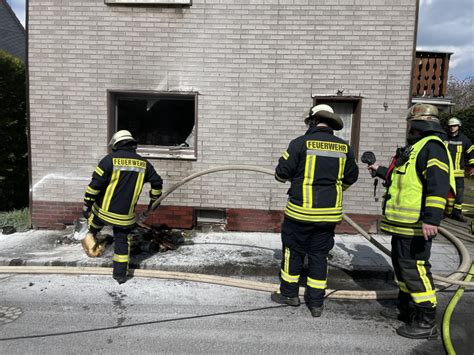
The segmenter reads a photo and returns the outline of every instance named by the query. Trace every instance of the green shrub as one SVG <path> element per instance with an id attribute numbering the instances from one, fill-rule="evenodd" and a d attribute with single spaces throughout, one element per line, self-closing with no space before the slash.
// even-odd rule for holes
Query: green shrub
<path id="1" fill-rule="evenodd" d="M 30 229 L 29 222 L 29 212 L 28 207 L 20 210 L 15 210 L 8 212 L 0 212 L 0 228 L 7 226 L 13 226 L 17 232 L 22 232 L 26 231 Z"/>
<path id="2" fill-rule="evenodd" d="M 26 84 L 25 67 L 21 60 L 12 56 L 5 52 L 0 50 L 0 163 L 0 211 L 7 211 L 22 208 L 28 206 L 29 194 L 27 144 L 26 119 Z"/>

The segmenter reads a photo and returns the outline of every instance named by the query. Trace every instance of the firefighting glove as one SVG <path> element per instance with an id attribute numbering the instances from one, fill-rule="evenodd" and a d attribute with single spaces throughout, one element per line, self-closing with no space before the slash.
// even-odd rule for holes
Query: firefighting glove
<path id="1" fill-rule="evenodd" d="M 82 241 L 82 246 L 86 254 L 90 257 L 100 257 L 104 253 L 106 244 L 105 242 L 99 242 L 96 237 L 92 233 L 88 232 L 85 237 Z"/>
<path id="2" fill-rule="evenodd" d="M 82 210 L 82 214 L 86 220 L 87 219 L 90 217 L 91 213 L 91 206 L 86 204 L 84 204 Z"/>

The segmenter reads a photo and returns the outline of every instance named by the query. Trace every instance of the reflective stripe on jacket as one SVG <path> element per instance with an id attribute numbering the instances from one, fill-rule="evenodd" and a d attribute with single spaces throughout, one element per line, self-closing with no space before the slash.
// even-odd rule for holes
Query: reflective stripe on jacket
<path id="1" fill-rule="evenodd" d="M 289 197 L 285 212 L 285 216 L 293 220 L 309 223 L 313 222 L 336 223 L 342 221 L 342 204 L 343 192 L 358 179 L 358 169 L 353 152 L 346 141 L 334 136 L 332 129 L 327 127 L 311 127 L 305 134 L 292 141 L 280 159 L 275 171 L 275 178 L 281 182 L 290 181 Z"/>
<path id="2" fill-rule="evenodd" d="M 454 173 L 456 178 L 460 177 L 464 177 L 465 173 L 464 170 L 466 166 L 474 166 L 474 147 L 469 139 L 464 133 L 460 133 L 455 136 L 450 138 L 446 142 L 453 161 L 454 169 Z"/>
<path id="3" fill-rule="evenodd" d="M 92 206 L 92 212 L 103 221 L 107 224 L 124 227 L 130 226 L 135 223 L 135 208 L 141 193 L 144 183 L 150 182 L 151 186 L 150 197 L 154 194 L 158 195 L 161 194 L 162 184 L 162 180 L 153 167 L 148 161 L 139 155 L 133 150 L 121 149 L 111 153 L 102 159 L 93 174 L 92 179 L 86 190 L 84 201 L 87 204 Z"/>
<path id="4" fill-rule="evenodd" d="M 422 235 L 422 215 L 427 209 L 444 211 L 447 201 L 447 189 L 435 191 L 430 191 L 427 195 L 426 178 L 428 168 L 439 169 L 441 174 L 445 174 L 446 178 L 445 185 L 449 184 L 453 192 L 455 190 L 455 183 L 452 162 L 448 151 L 440 138 L 435 136 L 429 136 L 422 139 L 413 145 L 408 160 L 402 164 L 394 167 L 390 174 L 390 182 L 386 195 L 386 199 L 384 209 L 384 217 L 381 224 L 381 229 L 392 234 L 408 236 Z M 439 141 L 446 152 L 446 156 L 442 158 L 434 156 L 428 157 L 423 165 L 422 170 L 417 169 L 418 158 L 420 153 L 429 141 Z M 443 216 L 440 211 L 439 216 Z"/>

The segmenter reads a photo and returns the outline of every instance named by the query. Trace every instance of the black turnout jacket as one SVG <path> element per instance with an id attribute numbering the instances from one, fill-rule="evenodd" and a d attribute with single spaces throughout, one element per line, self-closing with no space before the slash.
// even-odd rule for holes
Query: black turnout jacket
<path id="1" fill-rule="evenodd" d="M 107 155 L 101 160 L 93 173 L 91 181 L 86 190 L 84 200 L 85 204 L 92 206 L 92 213 L 98 217 L 107 224 L 123 227 L 128 227 L 134 225 L 135 221 L 135 215 L 134 211 L 144 184 L 148 182 L 152 185 L 149 195 L 152 200 L 156 200 L 162 193 L 162 179 L 156 172 L 153 166 L 147 160 L 136 153 L 135 149 L 123 147 Z"/>
<path id="2" fill-rule="evenodd" d="M 290 219 L 306 223 L 339 223 L 342 219 L 342 207 L 343 191 L 356 182 L 358 175 L 358 167 L 355 160 L 353 151 L 346 141 L 334 135 L 332 129 L 328 127 L 310 127 L 306 133 L 290 142 L 288 148 L 281 157 L 275 170 L 275 178 L 281 182 L 290 181 L 291 185 L 288 193 L 289 197 L 285 211 L 285 216 Z"/>

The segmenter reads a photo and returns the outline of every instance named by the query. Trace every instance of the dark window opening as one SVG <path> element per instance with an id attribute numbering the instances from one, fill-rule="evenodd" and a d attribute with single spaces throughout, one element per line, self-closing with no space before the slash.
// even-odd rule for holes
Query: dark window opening
<path id="1" fill-rule="evenodd" d="M 146 156 L 170 158 L 195 158 L 197 94 L 142 93 L 132 92 L 110 92 L 109 96 L 111 122 L 109 136 L 115 132 L 124 129 L 129 130 L 138 142 L 138 150 Z"/>

